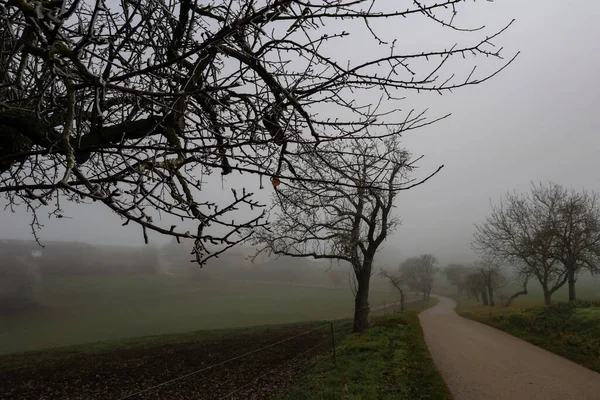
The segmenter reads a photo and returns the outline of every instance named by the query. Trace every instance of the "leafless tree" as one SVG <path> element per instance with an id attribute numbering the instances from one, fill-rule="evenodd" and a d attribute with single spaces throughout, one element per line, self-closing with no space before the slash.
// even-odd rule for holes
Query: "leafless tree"
<path id="1" fill-rule="evenodd" d="M 569 300 L 575 300 L 575 283 L 578 274 L 583 268 L 595 273 L 600 259 L 600 212 L 596 195 L 592 193 L 571 191 L 560 185 L 551 182 L 545 185 L 533 185 L 530 195 L 507 194 L 498 207 L 493 205 L 491 214 L 482 225 L 477 225 L 473 245 L 475 250 L 497 261 L 515 265 L 518 273 L 523 279 L 533 276 L 538 280 L 544 292 L 545 304 L 550 304 L 552 295 L 569 281 Z"/>
<path id="2" fill-rule="evenodd" d="M 551 183 L 546 187 L 540 186 L 533 192 L 542 199 L 546 198 L 546 193 L 560 192 L 562 200 L 556 209 L 555 234 L 556 240 L 555 257 L 563 266 L 567 276 L 569 295 L 569 301 L 576 301 L 576 289 L 575 284 L 579 273 L 584 269 L 594 274 L 600 272 L 600 199 L 595 192 L 567 190 L 559 185 Z"/>
<path id="3" fill-rule="evenodd" d="M 451 264 L 444 268 L 443 270 L 448 280 L 457 287 L 459 296 L 464 292 L 470 298 L 475 297 L 477 301 L 481 301 L 485 305 L 495 306 L 498 302 L 495 294 L 499 294 L 500 303 L 507 307 L 518 297 L 527 294 L 527 290 L 528 276 L 523 277 L 517 276 L 519 284 L 524 288 L 507 297 L 502 292 L 496 293 L 501 289 L 507 287 L 514 278 L 510 279 L 504 274 L 499 265 L 489 261 L 479 261 L 470 265 L 460 264 Z"/>
<path id="4" fill-rule="evenodd" d="M 389 272 L 385 270 L 381 270 L 379 275 L 385 279 L 399 292 L 400 296 L 400 311 L 404 311 L 405 298 L 404 289 L 404 283 L 400 277 Z"/>
<path id="5" fill-rule="evenodd" d="M 465 278 L 465 287 L 467 294 L 469 298 L 474 297 L 478 302 L 481 301 L 484 305 L 489 306 L 488 295 L 482 275 L 473 270 L 471 270 Z"/>
<path id="6" fill-rule="evenodd" d="M 399 269 L 400 273 L 400 277 L 406 284 L 410 288 L 422 294 L 423 296 L 423 300 L 429 300 L 431 292 L 433 288 L 435 274 L 440 270 L 436 265 L 438 260 L 432 254 L 424 254 L 417 257 L 409 258 L 399 265 Z"/>
<path id="7" fill-rule="evenodd" d="M 493 263 L 488 261 L 478 261 L 473 266 L 474 272 L 480 276 L 480 283 L 483 287 L 483 291 L 487 293 L 487 299 L 491 307 L 496 306 L 495 295 L 497 291 L 506 285 L 507 281 L 501 270 L 499 265 Z"/>
<path id="8" fill-rule="evenodd" d="M 465 287 L 465 279 L 469 272 L 469 267 L 463 264 L 458 264 L 454 263 L 456 264 L 451 264 L 445 267 L 443 271 L 448 281 L 457 288 L 457 293 L 459 296 L 463 294 Z"/>
<path id="9" fill-rule="evenodd" d="M 473 246 L 476 251 L 497 261 L 516 266 L 517 274 L 523 277 L 534 276 L 541 285 L 544 295 L 545 303 L 550 304 L 552 295 L 566 283 L 568 277 L 565 269 L 555 256 L 556 243 L 555 222 L 558 205 L 563 196 L 560 191 L 540 191 L 534 185 L 532 195 L 507 194 L 498 206 L 492 206 L 492 212 L 482 225 L 476 225 Z"/>
<path id="10" fill-rule="evenodd" d="M 7 0 L 0 2 L 0 192 L 5 194 L 9 207 L 25 207 L 31 213 L 34 236 L 40 227 L 36 211 L 47 205 L 55 218 L 64 218 L 63 202 L 98 201 L 123 218 L 125 224 L 132 222 L 139 225 L 147 242 L 147 231 L 195 240 L 194 253 L 200 263 L 244 239 L 254 228 L 263 226 L 265 215 L 249 191 L 233 190 L 228 204 L 211 199 L 202 178 L 220 170 L 222 175 L 241 173 L 298 181 L 312 178 L 294 173 L 292 154 L 296 145 L 311 145 L 348 138 L 392 135 L 424 126 L 446 117 L 427 118 L 425 111 L 399 109 L 402 91 L 449 92 L 456 88 L 482 83 L 504 69 L 515 57 L 505 60 L 492 42 L 506 29 L 484 33 L 474 42 L 413 53 L 401 52 L 395 37 L 382 38 L 374 25 L 378 21 L 391 18 L 401 25 L 406 17 L 425 15 L 431 23 L 460 33 L 480 30 L 456 26 L 455 17 L 463 5 L 461 0 L 445 0 L 430 6 L 414 0 L 406 7 L 381 1 L 333 0 L 312 3 L 299 0 L 212 0 L 206 1 L 134 0 Z M 334 46 L 354 40 L 357 33 L 366 47 L 386 50 L 372 57 L 337 57 L 329 53 Z M 499 60 L 492 72 L 478 75 L 473 64 L 476 56 Z M 190 231 L 164 215 L 198 226 Z M 459 62 L 470 64 L 463 76 L 454 72 Z M 357 26 L 373 33 L 366 38 Z"/>
<path id="11" fill-rule="evenodd" d="M 317 153 L 308 147 L 297 153 L 302 162 L 296 162 L 294 167 L 299 175 L 315 178 L 310 181 L 299 181 L 284 185 L 274 194 L 275 209 L 275 219 L 269 227 L 256 233 L 256 240 L 261 252 L 296 257 L 311 257 L 349 263 L 356 283 L 355 296 L 354 331 L 361 331 L 368 327 L 369 303 L 369 287 L 376 253 L 390 232 L 394 230 L 399 222 L 392 214 L 395 199 L 399 191 L 409 189 L 426 181 L 429 177 L 417 182 L 408 179 L 407 175 L 414 168 L 409 153 L 401 148 L 397 136 L 385 140 L 378 148 L 369 141 L 334 142 L 326 144 Z M 331 185 L 331 181 L 336 181 L 338 185 Z"/>
<path id="12" fill-rule="evenodd" d="M 520 284 L 522 288 L 522 289 L 517 291 L 507 298 L 504 304 L 505 307 L 510 307 L 510 306 L 514 300 L 520 296 L 527 295 L 528 293 L 528 288 L 529 276 L 524 276 L 526 277 L 521 277 Z"/>

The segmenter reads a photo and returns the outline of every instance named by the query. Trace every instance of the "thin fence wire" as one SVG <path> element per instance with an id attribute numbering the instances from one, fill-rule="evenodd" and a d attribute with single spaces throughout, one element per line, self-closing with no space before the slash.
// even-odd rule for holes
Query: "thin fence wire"
<path id="1" fill-rule="evenodd" d="M 291 359 L 287 360 L 281 364 L 247 383 L 237 388 L 226 395 L 218 399 L 220 400 L 227 399 L 236 393 L 250 386 L 258 381 L 262 378 L 270 374 L 288 364 L 296 360 L 318 347 L 330 342 L 334 345 L 334 338 L 333 336 L 336 329 L 339 331 L 345 328 L 351 328 L 353 331 L 355 321 L 353 320 L 342 325 L 338 327 L 332 331 L 332 336 L 320 343 L 314 346 L 303 352 Z M 339 321 L 346 318 L 340 318 L 331 321 L 330 324 L 335 321 Z M 371 317 L 369 315 L 362 317 L 367 319 Z M 398 302 L 394 302 L 389 305 L 394 305 Z"/>
<path id="2" fill-rule="evenodd" d="M 268 349 L 326 327 L 330 327 L 335 321 L 340 321 L 350 317 L 341 317 L 336 319 L 332 319 L 328 322 L 290 337 L 283 339 L 265 346 L 208 366 L 160 383 L 156 385 L 131 393 L 117 400 L 123 400 L 130 399 L 142 394 L 159 388 L 221 366 L 228 363 Z M 291 359 L 287 360 L 281 364 L 247 383 L 237 388 L 220 399 L 225 399 L 256 382 L 265 376 L 275 371 L 297 359 L 325 343 L 332 342 L 333 337 L 330 336 L 325 340 L 303 352 Z M 342 331 L 346 328 L 354 329 L 355 319 L 334 329 L 333 335 L 337 331 Z M 394 306 L 397 302 L 388 304 Z M 363 318 L 370 318 L 369 314 Z M 380 306 L 377 311 L 381 308 Z"/>
<path id="3" fill-rule="evenodd" d="M 219 400 L 226 399 L 245 388 L 250 386 L 266 376 L 270 374 L 288 364 L 298 359 L 320 346 L 331 341 L 331 337 L 325 340 L 303 352 L 291 359 L 287 360 L 281 364 L 247 383 L 239 387 L 233 391 L 224 396 L 219 398 Z"/>
<path id="4" fill-rule="evenodd" d="M 209 370 L 256 353 L 261 352 L 270 348 L 305 335 L 316 330 L 329 326 L 329 323 L 327 323 L 311 329 L 290 337 L 281 340 L 243 354 L 200 369 L 172 379 L 153 386 L 127 395 L 118 399 L 121 400 L 129 399 L 144 393 L 158 388 L 172 383 Z"/>

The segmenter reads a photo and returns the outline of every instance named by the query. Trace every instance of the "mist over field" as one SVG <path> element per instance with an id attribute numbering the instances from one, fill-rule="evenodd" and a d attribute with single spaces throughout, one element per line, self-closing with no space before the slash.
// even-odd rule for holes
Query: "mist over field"
<path id="1" fill-rule="evenodd" d="M 53 131 L 59 138 L 9 142 L 9 125 L 30 127 L 3 114 L 11 98 L 0 79 L 0 300 L 0 353 L 18 382 L 20 363 L 35 357 L 22 352 L 81 345 L 88 351 L 123 346 L 135 362 L 146 357 L 144 346 L 156 342 L 160 353 L 169 343 L 175 372 L 163 371 L 159 352 L 142 368 L 163 373 L 146 381 L 128 381 L 125 363 L 111 360 L 121 395 L 208 367 L 249 351 L 300 336 L 323 320 L 327 329 L 281 351 L 264 365 L 278 368 L 299 353 L 332 339 L 333 355 L 319 359 L 336 363 L 335 340 L 366 331 L 350 339 L 359 360 L 372 350 L 376 384 L 402 369 L 416 375 L 405 379 L 425 388 L 430 377 L 440 391 L 450 396 L 429 355 L 417 315 L 444 295 L 444 311 L 453 316 L 456 303 L 465 315 L 528 339 L 554 335 L 568 344 L 559 353 L 600 372 L 600 364 L 585 359 L 585 348 L 600 352 L 596 329 L 600 326 L 600 134 L 600 2 L 498 0 L 469 2 L 447 23 L 416 11 L 384 18 L 357 27 L 339 16 L 314 28 L 311 44 L 324 39 L 313 69 L 303 67 L 309 57 L 265 45 L 267 72 L 253 73 L 253 57 L 237 59 L 249 44 L 238 45 L 236 34 L 271 35 L 266 10 L 237 33 L 216 29 L 231 17 L 225 6 L 204 9 L 194 17 L 213 21 L 189 26 L 200 42 L 225 32 L 222 60 L 208 62 L 206 80 L 189 89 L 196 67 L 177 75 L 203 57 L 168 66 L 166 76 L 149 72 L 151 60 L 129 62 L 98 87 L 61 83 L 54 88 L 62 98 L 31 102 L 27 93 L 20 95 L 39 116 L 38 103 L 49 103 L 46 120 L 58 118 L 55 108 L 74 109 L 79 102 L 70 91 L 81 89 L 91 116 L 84 123 L 74 117 Z M 328 89 L 327 79 L 340 80 L 329 63 L 357 64 L 395 53 L 408 54 L 394 69 L 381 60 L 345 83 L 356 87 Z M 287 5 L 268 1 L 228 1 L 240 18 L 265 6 L 273 14 L 288 12 Z M 309 25 L 305 4 L 293 2 L 295 11 L 272 21 L 283 32 L 296 32 L 295 19 Z M 140 25 L 150 40 L 155 25 L 173 33 L 180 1 L 159 9 L 172 18 Z M 11 67 L 29 76 L 50 72 L 30 59 L 59 53 L 53 48 Z M 153 122 L 155 108 L 169 114 L 145 133 L 123 131 L 130 122 Z M 584 231 L 578 238 L 587 252 L 571 257 L 565 225 Z M 149 44 L 133 39 L 141 55 L 169 53 L 174 43 Z M 97 112 L 101 92 L 108 100 L 138 98 L 120 109 Z M 327 139 L 325 156 L 312 154 L 313 126 Z M 577 337 L 578 325 L 547 328 L 566 315 L 589 330 Z M 559 318 L 536 310 L 526 317 L 519 307 L 540 307 L 555 305 Z M 90 148 L 73 149 L 82 126 L 92 138 Z M 352 148 L 345 140 L 346 129 L 366 132 Z M 221 394 L 259 380 L 249 372 Z M 286 84 L 276 90 L 256 77 L 270 74 Z M 388 359 L 375 352 L 390 345 L 407 346 Z M 332 46 L 326 39 L 347 30 L 353 38 Z M 551 188 L 526 206 L 520 201 L 538 188 Z M 368 333 L 371 315 L 393 316 Z M 104 392 L 92 368 L 87 371 L 97 396 Z M 24 394 L 36 377 L 36 366 L 20 384 Z M 392 79 L 399 64 L 410 77 L 400 84 Z M 224 95 L 213 103 L 195 93 L 201 90 Z M 7 38 L 0 45 L 0 73 L 6 63 Z M 290 124 L 290 148 L 276 117 Z M 405 130 L 403 119 L 412 116 L 423 126 Z M 365 3 L 352 1 L 335 11 L 359 10 Z M 370 142 L 396 129 L 402 132 L 389 141 Z M 334 14 L 333 7 L 312 4 L 315 13 Z M 102 25 L 90 10 L 84 9 L 80 18 Z M 44 87 L 32 78 L 14 89 Z M 187 393 L 213 393 L 200 382 Z M 450 94 L 439 80 L 460 81 Z M 450 59 L 440 73 L 430 59 Z M 383 13 L 395 10 L 393 3 L 377 2 Z M 454 48 L 480 43 L 469 51 L 453 54 Z M 176 120 L 179 105 L 193 116 Z M 230 142 L 213 125 L 218 117 Z M 189 334 L 182 343 L 165 334 Z M 531 223 L 531 230 L 502 232 Z M 139 82 L 122 78 L 141 71 Z M 345 117 L 362 119 L 359 124 L 341 122 Z M 523 246 L 507 249 L 516 236 Z M 403 365 L 426 364 L 422 372 Z M 82 26 L 67 33 L 86 36 Z M 211 78 L 223 87 L 206 89 Z M 390 371 L 379 374 L 384 357 Z M 497 210 L 521 216 L 517 222 Z M 241 367 L 251 372 L 258 359 Z M 373 85 L 383 75 L 393 80 Z M 390 96 L 387 86 L 402 87 Z M 110 7 L 122 7 L 116 1 L 105 0 Z M 102 53 L 93 61 L 102 64 L 106 57 Z M 409 2 L 405 6 L 421 8 L 420 2 Z M 40 378 L 40 393 L 49 387 Z M 457 2 L 449 0 L 448 15 Z M 214 388 L 224 379 L 213 378 Z M 370 106 L 381 103 L 383 112 Z"/>
<path id="2" fill-rule="evenodd" d="M 2 304 L 0 340 L 0 352 L 5 353 L 121 338 L 208 329 L 214 329 L 339 318 L 351 316 L 353 296 L 349 284 L 349 268 L 340 265 L 292 258 L 249 260 L 252 248 L 240 247 L 226 253 L 201 269 L 190 261 L 189 249 L 183 244 L 172 243 L 164 246 L 125 247 L 69 242 L 49 242 L 41 251 L 35 241 L 1 240 L 0 244 L 2 269 Z M 397 296 L 385 282 L 375 277 L 372 289 L 371 305 L 375 307 L 398 300 Z"/>

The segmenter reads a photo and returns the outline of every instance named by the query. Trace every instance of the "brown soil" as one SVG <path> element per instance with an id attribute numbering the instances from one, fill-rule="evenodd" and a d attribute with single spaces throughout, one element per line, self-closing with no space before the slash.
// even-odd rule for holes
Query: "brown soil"
<path id="1" fill-rule="evenodd" d="M 0 399 L 86 399 L 119 399 L 127 395 L 216 364 L 294 336 L 311 329 L 313 325 L 292 326 L 252 332 L 240 332 L 190 343 L 161 345 L 149 348 L 136 348 L 86 355 L 78 353 L 68 354 L 62 352 L 50 358 L 41 353 L 2 357 L 18 357 L 20 362 L 27 360 L 27 367 L 17 368 L 11 367 L 0 370 Z M 283 391 L 290 387 L 294 379 L 306 366 L 308 358 L 319 351 L 329 351 L 330 328 L 321 328 L 296 338 L 199 373 L 132 397 L 133 400 L 150 399 L 219 399 L 239 388 L 249 384 L 226 399 L 262 399 Z M 301 356 L 306 350 L 327 340 L 327 342 Z M 274 368 L 283 365 L 275 371 L 268 373 Z M 44 360 L 36 364 L 36 359 Z"/>

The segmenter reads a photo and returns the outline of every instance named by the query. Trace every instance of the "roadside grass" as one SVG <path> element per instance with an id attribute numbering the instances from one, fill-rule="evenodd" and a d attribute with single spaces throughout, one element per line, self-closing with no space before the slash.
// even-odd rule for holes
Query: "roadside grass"
<path id="1" fill-rule="evenodd" d="M 488 307 L 476 306 L 470 301 L 459 298 L 457 312 L 462 316 L 492 326 L 578 363 L 590 369 L 600 372 L 600 301 L 581 301 L 573 303 L 554 303 L 548 306 L 523 303 L 517 306 L 492 308 Z"/>
<path id="2" fill-rule="evenodd" d="M 335 365 L 331 352 L 315 357 L 304 376 L 298 380 L 290 391 L 278 397 L 277 400 L 302 400 L 306 399 L 333 400 L 343 399 L 358 400 L 388 399 L 393 400 L 436 399 L 448 399 L 452 398 L 443 380 L 439 374 L 429 354 L 418 319 L 418 314 L 425 309 L 434 305 L 438 300 L 433 300 L 425 304 L 421 302 L 412 304 L 413 308 L 399 314 L 374 318 L 372 327 L 362 334 L 349 334 L 341 339 L 338 345 Z"/>
<path id="3" fill-rule="evenodd" d="M 49 279 L 44 282 L 40 294 L 41 307 L 25 315 L 11 316 L 0 316 L 0 354 L 4 354 L 126 338 L 203 330 L 235 328 L 254 325 L 268 325 L 331 319 L 352 313 L 353 299 L 350 289 L 294 286 L 286 283 L 272 284 L 243 281 L 228 282 L 213 280 L 204 281 L 175 276 L 154 276 L 150 277 L 81 277 Z M 371 292 L 371 302 L 374 307 L 397 300 L 398 295 L 393 291 L 380 290 Z"/>

